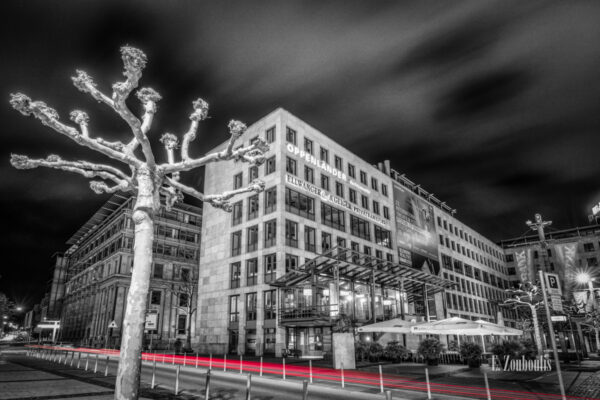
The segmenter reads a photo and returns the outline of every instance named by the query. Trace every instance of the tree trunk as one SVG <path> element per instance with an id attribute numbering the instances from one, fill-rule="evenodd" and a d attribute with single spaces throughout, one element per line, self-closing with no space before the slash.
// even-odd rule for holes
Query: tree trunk
<path id="1" fill-rule="evenodd" d="M 595 328 L 595 333 L 596 347 L 596 351 L 599 355 L 600 353 L 600 330 L 599 328 Z"/>
<path id="2" fill-rule="evenodd" d="M 543 350 L 542 341 L 541 337 L 539 324 L 538 319 L 537 312 L 535 308 L 530 306 L 534 328 L 534 333 L 537 350 L 538 352 L 538 356 L 543 356 Z"/>
<path id="3" fill-rule="evenodd" d="M 153 257 L 153 243 L 154 237 L 153 218 L 156 205 L 156 197 L 154 193 L 154 186 L 150 172 L 146 169 L 140 169 L 137 174 L 138 184 L 138 195 L 132 218 L 135 225 L 134 248 L 134 262 L 123 325 L 123 334 L 121 339 L 120 356 L 115 388 L 115 400 L 136 400 L 138 397 L 140 377 L 141 359 L 144 331 L 144 326 L 149 288 L 151 268 Z"/>

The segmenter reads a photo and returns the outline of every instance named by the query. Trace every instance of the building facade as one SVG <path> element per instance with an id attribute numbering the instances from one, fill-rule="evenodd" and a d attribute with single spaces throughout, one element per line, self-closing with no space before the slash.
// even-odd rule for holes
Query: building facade
<path id="1" fill-rule="evenodd" d="M 66 262 L 66 273 L 61 318 L 61 341 L 72 341 L 91 346 L 115 347 L 120 341 L 122 323 L 133 263 L 134 228 L 131 216 L 135 198 L 122 194 L 115 194 L 103 206 L 67 243 L 70 247 L 64 255 Z M 193 338 L 197 315 L 195 311 L 202 209 L 184 204 L 179 204 L 170 211 L 161 208 L 160 213 L 155 218 L 155 241 L 148 307 L 149 321 L 146 327 L 155 328 L 146 330 L 146 343 L 152 341 L 154 348 L 164 348 L 173 345 L 177 339 L 184 342 L 189 332 Z"/>
<path id="2" fill-rule="evenodd" d="M 484 303 L 486 294 L 503 290 L 506 280 L 501 248 L 459 223 L 445 205 L 390 168 L 388 163 L 371 165 L 285 110 L 278 109 L 250 126 L 239 140 L 240 147 L 262 137 L 271 146 L 261 167 L 232 162 L 206 165 L 204 193 L 217 193 L 242 187 L 257 178 L 266 182 L 266 191 L 237 198 L 230 215 L 207 206 L 203 214 L 198 305 L 200 317 L 197 333 L 200 352 L 222 353 L 281 354 L 283 350 L 297 350 L 304 356 L 331 355 L 333 332 L 344 328 L 346 321 L 352 326 L 394 317 L 425 319 L 443 318 L 452 313 L 490 320 L 496 320 L 496 308 Z M 450 257 L 452 269 L 441 271 L 440 262 L 443 256 Z M 470 268 L 454 271 L 454 260 Z M 443 290 L 455 285 L 458 289 L 444 296 Z M 457 228 L 456 232 L 441 228 L 445 224 Z M 438 231 L 445 247 L 448 236 L 448 249 L 438 243 Z M 460 243 L 460 250 L 452 250 L 452 243 Z M 225 143 L 213 150 L 224 149 Z"/>

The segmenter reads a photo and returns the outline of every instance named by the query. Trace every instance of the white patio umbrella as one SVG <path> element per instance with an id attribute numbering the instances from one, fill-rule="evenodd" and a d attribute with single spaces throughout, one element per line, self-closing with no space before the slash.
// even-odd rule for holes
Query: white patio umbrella
<path id="1" fill-rule="evenodd" d="M 425 334 L 448 335 L 483 336 L 491 335 L 502 336 L 509 335 L 516 336 L 524 333 L 520 330 L 480 320 L 476 321 L 469 320 L 457 317 L 452 317 L 443 320 L 426 323 L 411 327 L 410 329 L 412 334 Z M 485 344 L 482 339 L 483 347 L 485 353 Z"/>
<path id="2" fill-rule="evenodd" d="M 404 334 L 411 333 L 411 328 L 421 323 L 411 321 L 403 320 L 399 318 L 395 318 L 393 319 L 384 321 L 362 326 L 358 328 L 358 332 L 362 333 L 373 332 L 395 333 Z"/>

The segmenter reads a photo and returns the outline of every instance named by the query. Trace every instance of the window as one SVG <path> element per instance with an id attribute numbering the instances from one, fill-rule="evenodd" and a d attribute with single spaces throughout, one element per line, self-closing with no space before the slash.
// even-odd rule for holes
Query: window
<path id="1" fill-rule="evenodd" d="M 360 256 L 356 253 L 359 253 L 360 249 L 360 247 L 358 243 L 353 241 L 351 243 L 351 250 L 353 251 L 352 260 L 354 263 L 358 263 Z"/>
<path id="2" fill-rule="evenodd" d="M 242 235 L 242 231 L 232 232 L 231 247 L 231 256 L 236 256 L 241 254 Z"/>
<path id="3" fill-rule="evenodd" d="M 181 280 L 185 282 L 189 282 L 190 280 L 190 269 L 188 268 L 181 268 Z"/>
<path id="4" fill-rule="evenodd" d="M 393 263 L 393 255 L 390 253 L 386 253 L 386 260 L 391 263 Z"/>
<path id="5" fill-rule="evenodd" d="M 160 305 L 161 303 L 161 298 L 162 292 L 153 290 L 151 293 L 151 305 Z"/>
<path id="6" fill-rule="evenodd" d="M 241 188 L 243 184 L 243 174 L 240 172 L 234 176 L 234 184 L 233 186 L 234 190 L 237 189 Z"/>
<path id="7" fill-rule="evenodd" d="M 289 127 L 286 127 L 286 141 L 295 145 L 297 144 L 297 132 Z"/>
<path id="8" fill-rule="evenodd" d="M 295 222 L 286 219 L 285 224 L 285 230 L 286 246 L 297 247 L 298 247 L 298 224 Z"/>
<path id="9" fill-rule="evenodd" d="M 276 277 L 277 263 L 276 258 L 276 254 L 270 254 L 265 256 L 264 257 L 264 283 L 270 283 L 275 281 Z"/>
<path id="10" fill-rule="evenodd" d="M 163 277 L 163 272 L 164 268 L 163 264 L 157 264 L 159 263 L 155 264 L 154 265 L 154 272 L 153 277 L 156 278 L 162 279 Z"/>
<path id="11" fill-rule="evenodd" d="M 360 182 L 365 185 L 367 185 L 367 176 L 366 172 L 365 172 L 361 170 L 360 173 Z"/>
<path id="12" fill-rule="evenodd" d="M 256 225 L 252 226 L 247 229 L 247 252 L 257 251 L 258 239 L 258 226 Z"/>
<path id="13" fill-rule="evenodd" d="M 253 258 L 246 261 L 246 277 L 247 283 L 246 281 L 247 286 L 257 285 L 258 267 L 258 265 L 257 258 Z"/>
<path id="14" fill-rule="evenodd" d="M 329 177 L 323 174 L 321 174 L 321 188 L 327 191 L 329 191 Z"/>
<path id="15" fill-rule="evenodd" d="M 587 263 L 589 267 L 596 267 L 600 264 L 598 264 L 598 259 L 595 257 L 589 257 L 591 258 L 587 258 Z"/>
<path id="16" fill-rule="evenodd" d="M 379 203 L 377 201 L 373 200 L 373 212 L 378 215 L 380 214 L 380 212 Z"/>
<path id="17" fill-rule="evenodd" d="M 368 222 L 360 218 L 351 215 L 350 217 L 351 227 L 351 231 L 352 235 L 362 238 L 366 240 L 370 240 L 370 226 Z"/>
<path id="18" fill-rule="evenodd" d="M 355 205 L 357 202 L 357 194 L 355 190 L 350 188 L 349 189 L 349 198 L 350 202 L 354 203 Z"/>
<path id="19" fill-rule="evenodd" d="M 179 307 L 187 307 L 189 302 L 189 297 L 187 293 L 179 293 Z"/>
<path id="20" fill-rule="evenodd" d="M 275 127 L 270 127 L 272 128 L 267 129 L 266 134 L 265 133 L 267 143 L 273 143 L 275 140 Z"/>
<path id="21" fill-rule="evenodd" d="M 355 178 L 355 166 L 351 164 L 348 163 L 348 174 L 351 178 Z"/>
<path id="22" fill-rule="evenodd" d="M 293 269 L 297 269 L 298 265 L 298 257 L 293 255 L 287 254 L 286 253 L 285 259 L 286 273 Z"/>
<path id="23" fill-rule="evenodd" d="M 593 252 L 594 250 L 594 243 L 584 243 L 583 246 L 584 252 Z"/>
<path id="24" fill-rule="evenodd" d="M 323 203 L 321 205 L 322 223 L 327 226 L 334 228 L 341 231 L 345 231 L 345 213 L 341 210 Z"/>
<path id="25" fill-rule="evenodd" d="M 182 335 L 186 333 L 187 317 L 187 315 L 178 315 L 177 329 L 177 333 L 180 335 Z"/>
<path id="26" fill-rule="evenodd" d="M 322 232 L 322 239 L 321 244 L 322 252 L 324 253 L 331 249 L 331 240 L 332 242 L 331 234 L 324 232 Z"/>
<path id="27" fill-rule="evenodd" d="M 239 299 L 239 295 L 233 295 L 229 297 L 229 322 L 238 322 L 239 320 L 239 314 L 238 307 Z"/>
<path id="28" fill-rule="evenodd" d="M 305 166 L 304 169 L 304 177 L 306 181 L 311 183 L 314 184 L 314 171 L 311 167 Z"/>
<path id="29" fill-rule="evenodd" d="M 371 186 L 373 190 L 378 191 L 378 182 L 376 178 L 372 177 L 371 180 Z"/>
<path id="30" fill-rule="evenodd" d="M 371 247 L 365 245 L 364 248 L 364 254 L 371 256 L 370 255 L 372 254 L 372 250 Z"/>
<path id="31" fill-rule="evenodd" d="M 391 248 L 391 235 L 390 231 L 384 229 L 374 224 L 375 240 L 376 244 L 389 248 Z"/>
<path id="32" fill-rule="evenodd" d="M 388 195 L 388 190 L 387 185 L 383 184 L 381 186 L 381 191 L 383 195 L 387 197 Z"/>
<path id="33" fill-rule="evenodd" d="M 378 259 L 383 259 L 383 252 L 381 250 L 377 250 L 376 248 L 375 253 L 375 257 Z"/>
<path id="34" fill-rule="evenodd" d="M 297 171 L 297 164 L 295 160 L 289 157 L 286 157 L 286 172 L 287 172 L 293 175 L 296 175 Z"/>
<path id="35" fill-rule="evenodd" d="M 276 245 L 276 220 L 274 219 L 275 220 L 268 221 L 264 223 L 264 248 L 270 247 Z"/>
<path id="36" fill-rule="evenodd" d="M 514 255 L 512 254 L 507 254 L 506 257 L 506 261 L 509 262 L 513 262 L 514 260 Z"/>
<path id="37" fill-rule="evenodd" d="M 271 174 L 271 173 L 275 172 L 276 168 L 276 160 L 275 156 L 271 156 L 273 157 L 268 158 L 265 163 L 265 175 Z"/>
<path id="38" fill-rule="evenodd" d="M 334 167 L 340 171 L 344 170 L 343 169 L 343 163 L 342 158 L 336 155 L 334 157 Z"/>
<path id="39" fill-rule="evenodd" d="M 387 206 L 383 206 L 383 214 L 384 218 L 388 219 L 388 220 L 390 219 L 389 208 Z"/>
<path id="40" fill-rule="evenodd" d="M 276 301 L 277 297 L 276 294 L 276 290 L 263 291 L 264 317 L 265 320 L 270 319 L 276 319 Z"/>
<path id="41" fill-rule="evenodd" d="M 313 228 L 306 226 L 305 227 L 305 250 L 312 252 L 316 252 L 316 230 Z"/>
<path id="42" fill-rule="evenodd" d="M 335 183 L 335 187 L 336 195 L 339 197 L 343 198 L 344 196 L 344 187 L 342 183 L 337 181 Z"/>
<path id="43" fill-rule="evenodd" d="M 232 289 L 239 288 L 240 286 L 241 269 L 241 265 L 240 261 L 235 263 L 230 264 L 230 288 Z"/>
<path id="44" fill-rule="evenodd" d="M 361 206 L 366 209 L 368 210 L 369 208 L 369 201 L 367 196 L 363 195 L 361 195 Z"/>
<path id="45" fill-rule="evenodd" d="M 248 206 L 248 220 L 254 219 L 254 218 L 258 217 L 259 207 L 259 199 L 258 194 L 256 194 L 249 197 Z"/>
<path id="46" fill-rule="evenodd" d="M 276 187 L 274 187 L 266 190 L 264 195 L 265 203 L 265 214 L 271 213 L 272 212 L 276 210 L 277 196 L 277 194 Z"/>
<path id="47" fill-rule="evenodd" d="M 314 199 L 305 195 L 290 189 L 286 187 L 285 203 L 286 201 L 286 211 L 290 212 L 303 217 L 313 220 L 315 219 Z"/>
<path id="48" fill-rule="evenodd" d="M 337 237 L 336 239 L 336 243 L 338 247 L 346 248 L 346 239 L 341 237 Z M 344 256 L 345 258 L 345 255 Z"/>
<path id="49" fill-rule="evenodd" d="M 304 148 L 305 152 L 311 155 L 313 154 L 313 141 L 307 138 L 304 138 Z"/>
<path id="50" fill-rule="evenodd" d="M 324 161 L 327 163 L 329 163 L 329 153 L 327 149 L 323 147 L 320 147 L 320 160 Z"/>
<path id="51" fill-rule="evenodd" d="M 243 208 L 243 201 L 240 201 L 233 204 L 232 213 L 232 225 L 234 226 L 239 224 L 242 222 Z"/>
<path id="52" fill-rule="evenodd" d="M 256 179 L 258 178 L 258 166 L 253 166 L 249 168 L 249 175 L 248 179 L 249 183 L 250 183 Z"/>

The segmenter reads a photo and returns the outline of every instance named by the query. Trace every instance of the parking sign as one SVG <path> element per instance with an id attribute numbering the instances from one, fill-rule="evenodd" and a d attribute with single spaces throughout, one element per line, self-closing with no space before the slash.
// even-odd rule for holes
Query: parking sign
<path id="1" fill-rule="evenodd" d="M 550 295 L 562 295 L 559 278 L 558 274 L 550 273 L 545 273 L 547 288 Z"/>

